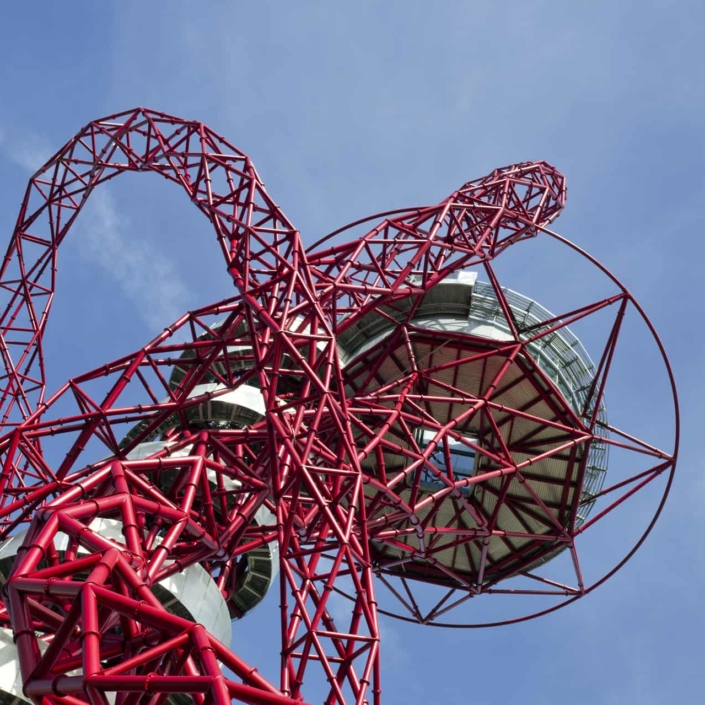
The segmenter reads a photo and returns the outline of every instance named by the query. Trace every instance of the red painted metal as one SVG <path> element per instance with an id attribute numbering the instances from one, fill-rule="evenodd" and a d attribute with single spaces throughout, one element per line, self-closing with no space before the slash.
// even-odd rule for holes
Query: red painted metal
<path id="1" fill-rule="evenodd" d="M 563 207 L 566 189 L 561 174 L 544 162 L 515 165 L 463 186 L 438 205 L 383 214 L 367 234 L 340 245 L 328 239 L 305 251 L 299 233 L 268 196 L 249 158 L 201 123 L 140 108 L 89 123 L 31 178 L 0 275 L 6 302 L 0 321 L 3 362 L 0 497 L 0 539 L 23 527 L 29 529 L 3 593 L 2 624 L 13 628 L 27 696 L 37 703 L 107 703 L 108 693 L 117 693 L 117 704 L 162 703 L 173 693 L 189 694 L 195 703 L 288 703 L 315 693 L 327 703 L 380 702 L 379 627 L 373 575 L 398 598 L 402 619 L 442 625 L 442 616 L 480 593 L 558 595 L 567 604 L 592 590 L 625 562 L 650 530 L 665 500 L 675 465 L 678 425 L 676 405 L 674 450 L 664 451 L 611 427 L 607 443 L 650 459 L 647 469 L 619 476 L 599 494 L 600 512 L 581 526 L 576 522 L 575 486 L 564 486 L 560 507 L 547 506 L 532 479 L 532 465 L 563 453 L 582 474 L 621 327 L 615 325 L 600 359 L 589 403 L 581 414 L 569 407 L 532 359 L 527 345 L 610 306 L 637 311 L 655 338 L 675 397 L 672 374 L 660 341 L 632 295 L 604 269 L 619 291 L 529 329 L 513 319 L 492 262 L 510 247 L 537 236 L 561 238 L 547 228 Z M 73 379 L 47 398 L 43 336 L 55 290 L 57 250 L 91 192 L 100 184 L 128 171 L 152 171 L 181 186 L 214 228 L 235 289 L 232 297 L 182 316 L 141 349 Z M 198 563 L 207 569 L 227 598 L 239 560 L 249 551 L 276 538 L 280 552 L 281 680 L 274 686 L 200 626 L 167 611 L 150 587 L 164 577 Z M 457 352 L 452 360 L 419 363 L 418 347 L 435 338 L 411 321 L 425 294 L 450 274 L 471 267 L 484 269 L 510 325 L 512 340 L 495 343 L 448 333 L 442 343 Z M 663 496 L 642 538 L 617 567 L 588 585 L 584 580 L 574 540 L 641 488 L 663 479 Z M 186 412 L 246 383 L 261 388 L 265 418 L 245 428 L 191 424 Z M 389 334 L 363 367 L 341 363 L 337 341 L 372 312 L 387 320 Z M 472 486 L 486 488 L 501 480 L 495 501 L 535 521 L 504 530 L 473 501 Z M 487 459 L 487 470 L 470 477 L 453 476 L 449 441 L 464 444 Z M 565 547 L 574 560 L 575 586 L 540 575 L 536 565 Z M 553 411 L 507 407 L 500 397 L 517 384 L 530 384 L 536 401 Z M 458 383 L 458 369 L 468 363 L 488 370 L 481 393 L 472 394 Z M 127 459 L 131 449 L 163 432 L 172 444 L 143 460 Z M 104 537 L 89 527 L 98 516 L 122 521 L 124 543 Z M 422 612 L 414 591 L 428 582 L 443 592 L 430 611 Z M 521 423 L 533 430 L 520 439 L 529 455 L 518 463 L 510 426 Z M 333 593 L 349 596 L 349 617 L 333 619 L 329 605 Z M 484 441 L 470 441 L 458 430 L 470 420 L 484 428 Z M 496 536 L 510 551 L 502 561 L 492 561 L 488 547 Z M 510 576 L 524 576 L 536 589 L 500 587 Z M 462 552 L 470 567 L 460 571 L 440 555 Z M 262 505 L 277 517 L 270 527 L 252 521 Z M 436 434 L 428 447 L 420 447 L 414 431 L 422 426 Z M 191 396 L 204 380 L 220 384 L 217 390 Z M 535 440 L 541 428 L 553 434 L 550 448 Z M 59 532 L 69 537 L 66 549 L 58 552 L 53 541 Z M 185 373 L 177 385 L 167 381 L 177 364 Z M 396 364 L 394 379 L 382 378 L 381 368 Z M 445 468 L 431 457 L 436 448 L 445 452 Z M 422 469 L 432 481 L 432 490 L 422 488 Z M 453 506 L 452 518 L 438 517 Z"/>

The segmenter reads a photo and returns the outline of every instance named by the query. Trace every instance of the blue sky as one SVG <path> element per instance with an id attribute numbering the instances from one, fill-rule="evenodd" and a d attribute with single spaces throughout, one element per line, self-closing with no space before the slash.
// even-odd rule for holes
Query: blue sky
<path id="1" fill-rule="evenodd" d="M 310 243 L 344 223 L 383 209 L 436 202 L 461 184 L 498 166 L 523 160 L 547 159 L 567 175 L 568 205 L 555 228 L 599 258 L 630 287 L 650 315 L 666 344 L 680 385 L 684 442 L 677 481 L 661 522 L 637 557 L 611 581 L 581 602 L 538 621 L 489 631 L 441 630 L 383 622 L 385 704 L 441 702 L 503 703 L 700 703 L 705 683 L 701 637 L 705 621 L 700 595 L 705 585 L 701 520 L 705 491 L 699 447 L 703 414 L 702 244 L 705 142 L 703 136 L 702 28 L 705 10 L 699 2 L 461 2 L 339 2 L 76 2 L 8 3 L 0 20 L 0 229 L 9 238 L 29 172 L 90 119 L 140 105 L 204 121 L 253 157 L 268 189 Z M 207 224 L 174 190 L 136 175 L 96 195 L 61 253 L 58 300 L 50 323 L 50 386 L 57 387 L 66 377 L 137 347 L 184 309 L 226 296 L 229 285 Z M 658 393 L 650 391 L 650 356 L 634 345 L 625 366 L 625 396 L 613 402 L 640 428 L 659 430 Z M 277 670 L 275 599 L 236 626 L 233 647 L 267 675 Z M 519 261 L 505 283 L 534 296 L 558 297 L 577 288 L 575 273 L 547 251 L 541 262 Z M 630 522 L 640 515 L 638 506 L 625 515 Z"/>

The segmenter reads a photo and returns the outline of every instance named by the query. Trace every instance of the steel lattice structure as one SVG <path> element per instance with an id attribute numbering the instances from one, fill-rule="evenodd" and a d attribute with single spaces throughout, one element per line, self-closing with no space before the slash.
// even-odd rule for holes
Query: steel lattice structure
<path id="1" fill-rule="evenodd" d="M 9 539 L 0 553 L 4 590 L 3 626 L 13 631 L 26 697 L 38 704 L 238 703 L 285 704 L 315 695 L 327 703 L 381 702 L 379 612 L 397 612 L 378 604 L 374 588 L 384 586 L 406 620 L 438 624 L 472 598 L 484 593 L 555 596 L 559 607 L 586 594 L 623 564 L 649 532 L 670 488 L 677 448 L 677 406 L 674 450 L 663 450 L 608 423 L 604 394 L 627 310 L 635 311 L 652 333 L 676 402 L 671 370 L 656 334 L 631 294 L 604 270 L 616 292 L 573 310 L 552 315 L 502 287 L 493 262 L 511 247 L 539 236 L 561 239 L 547 228 L 565 205 L 563 176 L 544 161 L 513 165 L 466 184 L 437 205 L 387 213 L 356 224 L 351 242 L 323 241 L 306 252 L 299 233 L 267 194 L 250 159 L 203 124 L 140 108 L 89 123 L 40 169 L 29 184 L 0 275 L 5 304 L 0 322 L 3 361 L 0 538 Z M 43 336 L 55 291 L 58 249 L 93 189 L 122 172 L 152 171 L 179 185 L 214 227 L 234 288 L 233 297 L 185 314 L 144 347 L 72 379 L 47 397 Z M 245 612 L 243 587 L 266 547 L 276 546 L 278 560 L 281 620 L 281 682 L 270 683 L 188 613 L 179 613 L 164 591 L 169 581 L 196 569 L 214 583 L 234 618 Z M 575 540 L 656 479 L 664 492 L 643 535 L 616 568 L 592 580 L 584 577 Z M 567 327 L 609 309 L 616 312 L 603 349 L 593 365 Z M 603 484 L 607 448 L 645 460 Z M 574 567 L 574 585 L 547 577 L 540 572 L 560 553 Z M 331 599 L 350 598 L 345 622 L 331 616 Z M 429 610 L 421 610 L 418 591 L 441 591 Z M 536 588 L 503 588 L 500 582 L 520 577 Z M 483 288 L 464 272 L 475 270 L 488 279 Z"/>

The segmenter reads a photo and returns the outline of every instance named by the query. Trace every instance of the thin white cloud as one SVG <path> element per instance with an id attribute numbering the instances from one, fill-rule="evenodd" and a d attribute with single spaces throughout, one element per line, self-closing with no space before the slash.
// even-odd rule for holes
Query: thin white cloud
<path id="1" fill-rule="evenodd" d="M 113 197 L 103 186 L 102 190 L 94 192 L 87 202 L 77 222 L 75 237 L 82 257 L 100 266 L 120 287 L 126 296 L 135 303 L 139 314 L 147 325 L 155 331 L 163 328 L 177 318 L 185 309 L 185 304 L 189 297 L 189 289 L 179 276 L 174 263 L 162 251 L 158 250 L 148 242 L 128 236 L 129 219 L 119 214 Z"/>
<path id="2" fill-rule="evenodd" d="M 48 140 L 41 135 L 20 127 L 0 126 L 0 149 L 5 157 L 29 172 L 35 172 L 51 155 L 54 150 Z"/>
<path id="3" fill-rule="evenodd" d="M 189 289 L 179 275 L 173 261 L 161 251 L 144 240 L 138 240 L 129 235 L 129 220 L 119 213 L 113 197 L 104 185 L 100 190 L 94 192 L 88 200 L 76 224 L 71 240 L 78 243 L 78 250 L 84 259 L 101 267 L 135 305 L 140 316 L 151 330 L 156 331 L 168 325 L 184 311 L 189 297 Z M 54 151 L 48 140 L 41 135 L 22 128 L 0 124 L 0 155 L 31 173 L 41 167 Z"/>

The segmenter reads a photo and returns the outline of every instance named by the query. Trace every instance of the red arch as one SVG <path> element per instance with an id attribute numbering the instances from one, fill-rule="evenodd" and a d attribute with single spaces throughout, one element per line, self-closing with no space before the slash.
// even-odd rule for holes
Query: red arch
<path id="1" fill-rule="evenodd" d="M 210 221 L 216 232 L 227 266 L 236 285 L 244 292 L 274 270 L 281 276 L 292 273 L 301 262 L 303 251 L 297 231 L 267 194 L 249 158 L 201 122 L 185 120 L 154 111 L 139 108 L 90 122 L 30 179 L 11 240 L 0 270 L 0 287 L 10 296 L 0 317 L 0 349 L 6 371 L 1 380 L 0 404 L 4 422 L 11 418 L 25 418 L 44 401 L 46 378 L 42 339 L 55 291 L 57 251 L 93 189 L 123 172 L 152 171 L 180 185 L 194 204 Z M 259 293 L 260 302 L 267 306 L 275 292 Z"/>

